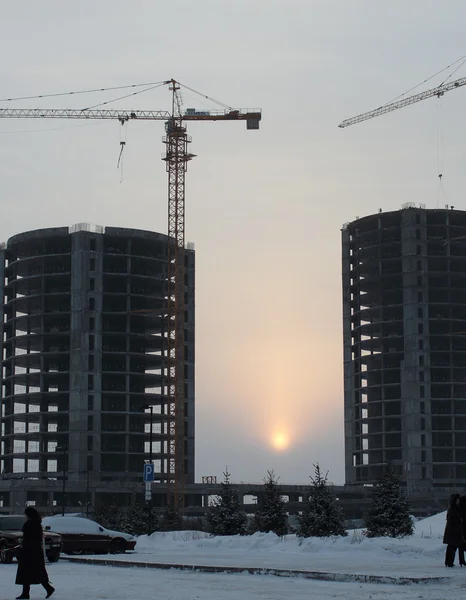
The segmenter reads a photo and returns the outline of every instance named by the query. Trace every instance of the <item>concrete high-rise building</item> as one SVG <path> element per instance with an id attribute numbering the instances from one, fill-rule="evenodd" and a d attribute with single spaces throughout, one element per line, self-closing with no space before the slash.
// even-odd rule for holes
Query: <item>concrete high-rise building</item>
<path id="1" fill-rule="evenodd" d="M 370 484 L 376 482 L 388 462 L 393 462 L 411 492 L 426 493 L 447 488 L 466 489 L 466 212 L 447 208 L 436 210 L 405 205 L 401 210 L 371 215 L 346 224 L 342 230 L 345 450 L 347 484 Z"/>
<path id="2" fill-rule="evenodd" d="M 104 494 L 111 494 L 114 501 L 128 505 L 131 494 L 142 491 L 142 473 L 144 461 L 149 455 L 150 406 L 152 410 L 152 446 L 156 483 L 167 482 L 167 317 L 164 308 L 167 304 L 168 237 L 154 232 L 110 227 L 92 227 L 84 224 L 71 227 L 44 229 L 15 235 L 0 251 L 0 292 L 3 298 L 0 328 L 2 343 L 0 466 L 0 506 L 22 506 L 28 501 L 42 507 L 60 506 L 63 501 L 63 475 L 65 480 L 66 506 L 76 507 L 102 500 Z M 186 403 L 185 436 L 187 484 L 194 481 L 194 250 L 186 249 L 185 374 Z"/>

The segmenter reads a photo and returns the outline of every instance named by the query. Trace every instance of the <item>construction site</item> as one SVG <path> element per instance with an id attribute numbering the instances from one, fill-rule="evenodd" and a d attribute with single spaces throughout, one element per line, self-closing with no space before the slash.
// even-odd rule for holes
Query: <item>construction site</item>
<path id="1" fill-rule="evenodd" d="M 448 204 L 443 208 L 427 209 L 425 205 L 408 202 L 399 211 L 379 212 L 344 225 L 342 231 L 342 273 L 343 307 L 345 460 L 345 480 L 348 485 L 373 485 L 382 479 L 386 464 L 393 464 L 410 497 L 423 496 L 427 505 L 430 499 L 447 499 L 449 493 L 466 487 L 466 339 L 466 294 L 464 287 L 466 272 L 466 213 Z M 413 95 L 409 95 L 418 85 L 386 104 L 342 121 L 340 129 L 358 124 L 431 98 L 440 99 L 445 93 L 466 86 L 466 77 L 449 81 L 466 60 L 462 57 L 422 83 L 458 65 L 438 86 Z M 437 121 L 438 182 L 441 190 L 443 174 L 441 168 L 440 125 Z"/>
<path id="2" fill-rule="evenodd" d="M 145 480 L 144 499 L 152 506 L 154 486 L 165 486 L 163 503 L 183 512 L 187 499 L 187 486 L 194 483 L 194 249 L 185 241 L 185 177 L 188 162 L 196 156 L 190 152 L 186 122 L 244 121 L 248 130 L 258 130 L 262 111 L 234 109 L 172 79 L 159 82 L 76 92 L 81 93 L 132 89 L 111 102 L 164 86 L 170 91 L 171 110 L 133 110 L 97 108 L 109 104 L 108 100 L 85 110 L 0 108 L 0 119 L 58 119 L 115 120 L 123 127 L 130 122 L 164 121 L 164 156 L 168 180 L 168 235 L 111 227 L 93 227 L 86 224 L 27 232 L 9 239 L 1 249 L 2 345 L 0 508 L 7 510 L 30 503 L 51 512 L 57 507 L 95 506 L 110 495 L 113 502 L 125 507 L 135 500 L 148 464 L 150 476 Z M 184 109 L 181 88 L 217 105 L 215 110 Z M 120 141 L 120 162 L 126 141 Z M 56 95 L 73 96 L 74 92 Z"/>
<path id="3" fill-rule="evenodd" d="M 40 506 L 63 505 L 63 481 L 68 505 L 79 506 L 90 500 L 93 505 L 100 500 L 94 496 L 98 488 L 117 483 L 118 491 L 113 493 L 121 505 L 130 502 L 124 495 L 133 492 L 135 482 L 141 482 L 143 463 L 150 458 L 154 465 L 154 482 L 166 484 L 169 480 L 169 405 L 167 356 L 169 323 L 167 306 L 168 236 L 156 233 L 108 227 L 94 227 L 81 225 L 34 231 L 17 235 L 9 240 L 0 254 L 4 279 L 3 332 L 4 346 L 1 484 L 4 505 L 23 505 L 28 501 Z M 185 408 L 182 432 L 185 451 L 185 482 L 194 483 L 194 284 L 195 272 L 194 249 L 185 249 L 184 370 Z"/>
<path id="4" fill-rule="evenodd" d="M 382 476 L 387 462 L 394 465 L 405 483 L 409 494 L 432 495 L 466 487 L 466 290 L 466 212 L 452 209 L 428 209 L 405 205 L 401 210 L 374 214 L 346 224 L 342 231 L 344 341 L 346 479 L 347 484 L 375 484 Z"/>
<path id="5" fill-rule="evenodd" d="M 20 108 L 0 109 L 0 119 L 115 119 L 122 124 L 164 120 L 168 190 L 168 235 L 132 229 L 80 225 L 22 233 L 8 240 L 1 252 L 3 310 L 2 329 L 3 348 L 0 510 L 8 512 L 32 502 L 47 513 L 93 506 L 110 498 L 122 507 L 142 499 L 161 508 L 167 504 L 184 513 L 202 514 L 219 490 L 216 480 L 195 483 L 194 303 L 194 248 L 185 242 L 185 173 L 194 155 L 189 150 L 188 121 L 244 121 L 248 130 L 259 129 L 260 109 L 235 109 L 220 102 L 221 110 L 182 109 L 181 83 L 171 79 L 152 86 L 167 86 L 171 94 L 171 110 L 54 109 Z M 345 458 L 345 486 L 334 489 L 349 518 L 360 518 L 387 463 L 395 465 L 417 515 L 436 511 L 444 505 L 451 490 L 466 486 L 466 341 L 466 296 L 463 286 L 466 275 L 466 213 L 450 207 L 431 209 L 409 203 L 399 211 L 379 212 L 343 225 L 342 236 Z M 339 127 L 344 128 L 466 85 L 465 78 L 395 101 L 342 122 Z M 237 490 L 243 505 L 252 511 L 262 503 L 260 486 L 240 485 Z M 280 486 L 283 495 L 288 497 L 290 512 L 299 511 L 306 493 L 302 486 Z M 142 483 L 143 465 L 150 465 L 150 477 Z"/>

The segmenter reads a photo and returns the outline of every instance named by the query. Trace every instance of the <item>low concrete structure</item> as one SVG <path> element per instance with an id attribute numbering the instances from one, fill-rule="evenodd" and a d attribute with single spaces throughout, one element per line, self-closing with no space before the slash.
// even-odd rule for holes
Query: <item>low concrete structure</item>
<path id="1" fill-rule="evenodd" d="M 72 499 L 79 497 L 84 499 L 78 502 L 66 502 L 66 512 L 83 512 L 90 511 L 100 502 L 117 505 L 124 511 L 132 502 L 144 503 L 144 486 L 141 473 L 138 482 L 120 481 L 92 483 L 84 493 L 79 487 L 79 482 L 69 482 L 66 496 Z M 56 505 L 53 498 L 61 493 L 61 482 L 56 480 L 46 484 L 26 479 L 13 478 L 0 481 L 0 511 L 13 513 L 39 495 L 44 501 L 35 504 L 43 514 L 57 514 L 61 507 Z M 360 520 L 372 503 L 372 486 L 332 486 L 333 491 L 349 522 Z M 186 485 L 186 502 L 185 515 L 190 516 L 203 516 L 209 509 L 212 499 L 220 494 L 220 485 L 216 484 L 195 483 Z M 446 509 L 452 489 L 436 489 L 435 495 L 411 494 L 409 499 L 414 516 L 426 516 L 440 512 Z M 243 510 L 252 515 L 262 504 L 263 488 L 261 484 L 242 484 L 232 484 Z M 287 504 L 287 509 L 290 515 L 297 514 L 301 511 L 309 490 L 308 485 L 279 484 L 278 487 Z M 166 503 L 167 489 L 165 484 L 152 484 L 152 504 L 161 513 Z"/>

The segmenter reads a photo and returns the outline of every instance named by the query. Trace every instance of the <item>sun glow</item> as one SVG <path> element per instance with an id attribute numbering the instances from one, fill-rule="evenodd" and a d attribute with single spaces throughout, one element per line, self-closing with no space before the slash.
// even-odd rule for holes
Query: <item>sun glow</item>
<path id="1" fill-rule="evenodd" d="M 287 435 L 282 432 L 278 432 L 273 435 L 273 436 L 271 440 L 272 446 L 278 451 L 282 451 L 288 448 L 289 444 L 289 439 Z"/>

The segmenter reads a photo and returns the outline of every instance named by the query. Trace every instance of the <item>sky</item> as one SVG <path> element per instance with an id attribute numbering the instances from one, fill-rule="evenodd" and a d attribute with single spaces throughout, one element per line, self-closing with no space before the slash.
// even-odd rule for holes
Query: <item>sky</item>
<path id="1" fill-rule="evenodd" d="M 198 156 L 188 166 L 186 200 L 186 236 L 196 247 L 196 480 L 229 470 L 233 481 L 258 482 L 272 469 L 283 483 L 306 483 L 317 461 L 333 483 L 344 482 L 343 397 L 340 230 L 344 223 L 379 210 L 397 210 L 407 201 L 433 208 L 450 204 L 464 209 L 465 88 L 345 129 L 336 127 L 343 120 L 392 100 L 463 56 L 466 5 L 463 1 L 405 0 L 173 0 L 169 2 L 104 0 L 13 2 L 0 1 L 0 108 L 82 108 L 123 95 L 119 92 L 6 102 L 2 99 L 175 79 L 233 107 L 263 109 L 260 131 L 247 131 L 244 122 L 190 123 L 191 151 Z M 167 178 L 163 161 L 162 122 L 130 123 L 123 132 L 117 121 L 0 120 L 0 241 L 22 231 L 82 222 L 167 232 Z M 169 111 L 171 98 L 165 87 L 108 106 Z M 183 92 L 184 106 L 204 110 L 215 107 L 202 97 Z M 116 169 L 122 139 L 126 140 L 122 169 Z M 414 91 L 439 85 L 450 71 Z M 466 76 L 464 66 L 452 78 Z"/>

